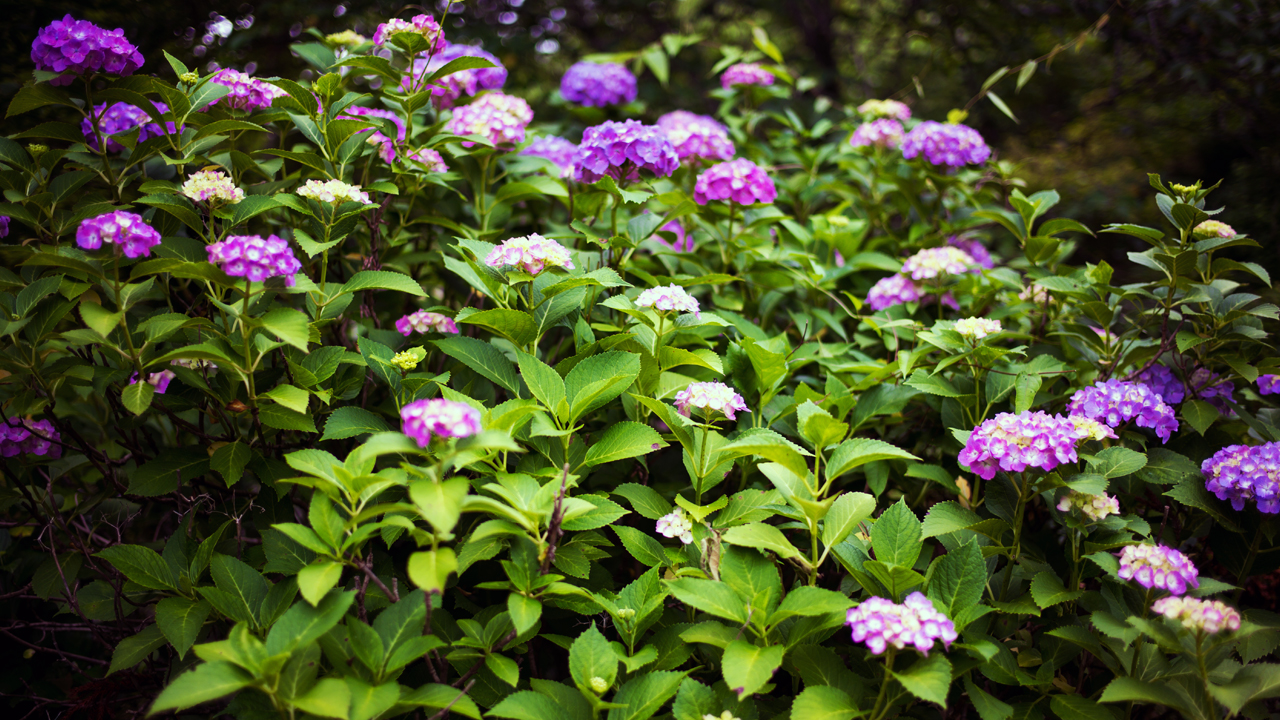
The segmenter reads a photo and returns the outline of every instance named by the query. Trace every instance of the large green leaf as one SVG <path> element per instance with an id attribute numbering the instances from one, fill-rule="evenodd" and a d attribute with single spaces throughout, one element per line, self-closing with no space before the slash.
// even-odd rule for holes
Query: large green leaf
<path id="1" fill-rule="evenodd" d="M 725 649 L 722 659 L 722 672 L 726 684 L 740 699 L 760 691 L 781 664 L 786 649 L 781 646 L 760 647 L 744 640 L 739 639 L 732 642 Z"/>
<path id="2" fill-rule="evenodd" d="M 945 708 L 952 677 L 952 666 L 942 652 L 935 652 L 926 657 L 918 660 L 906 670 L 901 672 L 894 671 L 893 676 L 906 690 L 919 699 L 941 705 Z"/>
<path id="3" fill-rule="evenodd" d="M 454 336 L 433 341 L 437 347 L 451 357 L 461 362 L 468 368 L 504 388 L 514 395 L 519 395 L 520 381 L 514 365 L 493 345 L 478 339 L 462 336 Z"/>
<path id="4" fill-rule="evenodd" d="M 152 623 L 139 633 L 124 639 L 115 648 L 107 674 L 109 675 L 119 671 L 131 668 L 144 660 L 156 650 L 165 644 L 166 638 L 157 625 Z"/>
<path id="5" fill-rule="evenodd" d="M 209 602 L 176 597 L 162 599 L 156 606 L 156 624 L 167 640 L 173 645 L 181 659 L 198 639 L 204 623 L 212 609 Z"/>
<path id="6" fill-rule="evenodd" d="M 164 590 L 176 592 L 178 588 L 174 571 L 156 551 L 137 545 L 116 545 L 102 551 L 97 555 L 105 559 L 131 581 L 145 588 L 156 590 Z"/>
<path id="7" fill-rule="evenodd" d="M 929 598 L 940 604 L 948 617 L 955 618 L 965 610 L 976 605 L 981 599 L 986 585 L 987 577 L 986 564 L 976 538 L 972 538 L 935 561 L 929 577 L 927 592 Z"/>
<path id="8" fill-rule="evenodd" d="M 570 418 L 571 422 L 617 398 L 640 374 L 640 355 L 633 353 L 618 351 L 609 351 L 589 358 L 577 364 L 565 377 L 566 397 L 570 407 Z"/>
<path id="9" fill-rule="evenodd" d="M 593 623 L 586 631 L 582 632 L 569 648 L 569 669 L 574 682 L 583 694 L 596 695 L 604 694 L 601 690 L 593 688 L 593 681 L 598 679 L 603 681 L 606 689 L 611 688 L 617 678 L 619 659 L 613 648 Z"/>
<path id="10" fill-rule="evenodd" d="M 618 706 L 609 710 L 607 720 L 648 720 L 675 694 L 687 673 L 663 671 L 656 671 L 644 674 L 625 683 L 611 701 Z"/>
<path id="11" fill-rule="evenodd" d="M 889 565 L 897 565 L 909 568 L 913 566 L 921 551 L 922 530 L 920 522 L 903 499 L 885 510 L 872 526 L 871 531 L 872 546 L 878 560 Z"/>
<path id="12" fill-rule="evenodd" d="M 149 710 L 151 714 L 171 710 L 183 709 L 226 696 L 248 686 L 253 680 L 252 676 L 230 662 L 218 661 L 203 663 L 192 670 L 180 675 L 161 692 Z"/>
<path id="13" fill-rule="evenodd" d="M 850 720 L 863 714 L 847 693 L 834 687 L 818 685 L 819 686 L 807 686 L 796 698 L 791 709 L 791 717 L 809 720 Z"/>
<path id="14" fill-rule="evenodd" d="M 593 466 L 648 454 L 667 446 L 653 427 L 637 422 L 625 421 L 610 426 L 601 437 L 588 448 L 584 461 L 585 465 Z"/>
<path id="15" fill-rule="evenodd" d="M 839 477 L 858 467 L 877 460 L 899 459 L 910 460 L 919 460 L 916 456 L 883 441 L 865 438 L 853 438 L 842 443 L 831 455 L 825 471 L 828 480 Z"/>

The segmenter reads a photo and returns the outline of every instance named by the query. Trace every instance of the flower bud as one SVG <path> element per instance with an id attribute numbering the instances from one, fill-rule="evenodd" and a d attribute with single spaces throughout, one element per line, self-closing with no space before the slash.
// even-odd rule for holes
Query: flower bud
<path id="1" fill-rule="evenodd" d="M 589 683 L 592 691 L 598 694 L 602 694 L 608 690 L 609 684 L 603 677 L 595 676 L 590 679 Z"/>
<path id="2" fill-rule="evenodd" d="M 27 146 L 28 153 L 32 156 L 33 159 L 37 159 L 50 149 L 47 145 L 36 143 L 32 143 Z"/>
<path id="3" fill-rule="evenodd" d="M 199 79 L 198 73 L 189 71 L 180 75 L 178 80 L 182 83 L 188 85 L 193 85 L 197 83 Z"/>

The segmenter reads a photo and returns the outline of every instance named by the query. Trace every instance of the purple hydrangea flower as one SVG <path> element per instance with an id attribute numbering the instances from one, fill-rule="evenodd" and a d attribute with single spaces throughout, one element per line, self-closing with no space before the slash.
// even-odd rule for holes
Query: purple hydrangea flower
<path id="1" fill-rule="evenodd" d="M 428 172 L 436 172 L 441 173 L 448 172 L 449 168 L 440 153 L 434 149 L 420 148 L 421 149 L 411 151 L 406 155 L 408 160 L 422 164 Z"/>
<path id="2" fill-rule="evenodd" d="M 249 112 L 260 109 L 270 108 L 275 99 L 287 95 L 284 90 L 242 72 L 228 68 L 220 71 L 212 77 L 212 82 L 231 88 L 231 92 L 211 105 L 222 103 L 233 109 Z"/>
<path id="3" fill-rule="evenodd" d="M 901 146 L 904 158 L 913 159 L 922 153 L 932 165 L 944 165 L 952 167 L 962 167 L 968 164 L 981 164 L 988 159 L 991 153 L 990 149 L 977 131 L 965 125 L 940 123 L 933 121 L 924 121 L 911 130 L 904 139 Z"/>
<path id="4" fill-rule="evenodd" d="M 541 136 L 534 139 L 520 154 L 541 157 L 549 160 L 558 167 L 562 178 L 569 177 L 573 175 L 573 158 L 579 146 L 566 139 L 556 136 Z"/>
<path id="5" fill-rule="evenodd" d="M 1114 429 L 1131 420 L 1135 420 L 1138 426 L 1152 429 L 1166 444 L 1179 425 L 1172 407 L 1162 401 L 1160 396 L 1144 384 L 1117 380 L 1109 380 L 1075 392 L 1068 406 L 1068 413 L 1104 422 Z"/>
<path id="6" fill-rule="evenodd" d="M 607 175 L 618 181 L 635 181 L 639 179 L 639 170 L 646 170 L 659 177 L 668 177 L 679 167 L 679 158 L 666 133 L 656 126 L 648 126 L 630 119 L 621 122 L 609 121 L 587 129 L 573 159 L 574 179 L 579 182 L 592 183 Z"/>
<path id="7" fill-rule="evenodd" d="M 930 280 L 943 275 L 958 275 L 970 272 L 979 272 L 979 266 L 976 260 L 962 249 L 951 246 L 922 249 L 904 261 L 902 272 L 915 280 Z"/>
<path id="8" fill-rule="evenodd" d="M 1160 364 L 1153 364 L 1152 366 L 1143 370 L 1131 378 L 1146 385 L 1159 395 L 1166 404 L 1173 405 L 1180 404 L 1185 398 L 1185 386 L 1176 376 L 1170 368 Z"/>
<path id="9" fill-rule="evenodd" d="M 652 237 L 677 252 L 692 252 L 694 248 L 694 240 L 692 234 L 687 233 L 681 221 L 677 219 L 669 222 L 660 227 L 659 231 L 671 232 L 676 238 L 674 244 L 668 242 L 660 236 L 656 234 Z"/>
<path id="10" fill-rule="evenodd" d="M 406 337 L 415 332 L 424 334 L 432 331 L 443 334 L 458 334 L 458 329 L 453 319 L 441 314 L 420 309 L 395 321 L 396 329 Z"/>
<path id="11" fill-rule="evenodd" d="M 405 142 L 406 135 L 406 125 L 395 112 L 389 110 L 356 106 L 350 106 L 338 117 L 360 120 L 370 118 L 390 120 L 396 128 L 397 136 L 394 141 L 378 130 L 362 130 L 358 132 L 372 132 L 366 143 L 377 146 L 380 158 L 385 162 L 392 163 L 396 157 L 396 144 Z"/>
<path id="12" fill-rule="evenodd" d="M 0 239 L 9 236 L 10 226 L 10 216 L 0 216 Z"/>
<path id="13" fill-rule="evenodd" d="M 79 247 L 86 250 L 96 250 L 106 243 L 114 245 L 128 258 L 149 257 L 151 248 L 161 243 L 160 233 L 153 228 L 138 214 L 120 210 L 83 220 L 77 230 L 76 241 Z"/>
<path id="14" fill-rule="evenodd" d="M 900 650 L 910 645 L 926 657 L 939 639 L 947 649 L 958 637 L 952 620 L 937 610 L 925 595 L 917 591 L 910 594 L 901 605 L 881 597 L 871 597 L 847 611 L 846 624 L 851 627 L 852 641 L 865 644 L 874 655 L 882 654 L 890 646 Z"/>
<path id="15" fill-rule="evenodd" d="M 875 283 L 869 292 L 867 298 L 868 305 L 875 311 L 880 311 L 892 306 L 917 301 L 920 297 L 919 286 L 906 275 L 898 274 L 883 278 Z"/>
<path id="16" fill-rule="evenodd" d="M 964 238 L 956 236 L 952 236 L 947 239 L 946 245 L 958 248 L 966 253 L 981 267 L 986 269 L 990 269 L 994 268 L 994 260 L 985 246 L 978 240 L 974 238 Z"/>
<path id="17" fill-rule="evenodd" d="M 463 438 L 473 436 L 481 431 L 481 413 L 466 403 L 439 398 L 419 400 L 408 404 L 401 409 L 402 431 L 417 442 L 418 446 L 426 449 L 434 436 L 446 438 Z"/>
<path id="18" fill-rule="evenodd" d="M 478 135 L 487 139 L 493 146 L 514 145 L 524 141 L 527 126 L 533 120 L 533 112 L 526 100 L 498 92 L 489 92 L 467 105 L 455 108 L 452 116 L 446 125 L 446 131 L 459 135 Z M 471 141 L 461 141 L 464 148 L 476 145 Z"/>
<path id="19" fill-rule="evenodd" d="M 1258 446 L 1231 445 L 1223 448 L 1202 463 L 1202 471 L 1206 479 L 1206 488 L 1222 500 L 1229 500 L 1236 511 L 1243 510 L 1247 500 L 1255 500 L 1259 511 L 1268 514 L 1280 513 L 1280 443 L 1271 442 Z"/>
<path id="20" fill-rule="evenodd" d="M 741 395 L 725 384 L 718 382 L 693 382 L 685 389 L 678 392 L 675 397 L 675 405 L 679 413 L 686 416 L 690 416 L 690 408 L 696 408 L 709 415 L 715 413 L 722 414 L 727 420 L 735 420 L 737 411 L 751 413 Z"/>
<path id="21" fill-rule="evenodd" d="M 899 121 L 887 118 L 883 118 L 859 125 L 850 138 L 850 145 L 855 148 L 869 146 L 891 149 L 899 147 L 905 135 L 905 130 Z"/>
<path id="22" fill-rule="evenodd" d="M 1260 375 L 1257 379 L 1258 391 L 1262 395 L 1280 394 L 1280 375 L 1270 374 L 1268 375 Z"/>
<path id="23" fill-rule="evenodd" d="M 1144 545 L 1128 545 L 1122 550 L 1118 575 L 1123 580 L 1134 580 L 1143 587 L 1163 589 L 1174 595 L 1183 595 L 1188 587 L 1195 588 L 1199 587 L 1198 570 L 1185 555 L 1175 549 L 1160 545 Z"/>
<path id="24" fill-rule="evenodd" d="M 581 61 L 571 66 L 565 73 L 561 80 L 560 89 L 563 96 L 568 101 L 591 107 L 604 107 L 629 103 L 635 100 L 637 93 L 637 82 L 635 77 L 624 65 L 613 63 L 594 63 L 586 61 Z"/>
<path id="25" fill-rule="evenodd" d="M 490 61 L 496 67 L 461 70 L 434 81 L 432 85 L 433 101 L 437 107 L 443 109 L 452 108 L 462 95 L 475 96 L 479 91 L 499 89 L 505 84 L 508 72 L 498 58 L 476 45 L 449 44 L 428 60 L 424 59 L 415 60 L 410 71 L 402 81 L 402 89 L 407 91 L 412 84 L 426 78 L 453 60 L 463 57 L 476 57 Z"/>
<path id="26" fill-rule="evenodd" d="M 1189 392 L 1213 406 L 1225 417 L 1235 417 L 1235 413 L 1226 402 L 1234 402 L 1234 385 L 1231 381 L 1222 380 L 1219 375 L 1213 373 L 1206 368 L 1198 368 L 1192 374 L 1187 383 Z"/>
<path id="27" fill-rule="evenodd" d="M 763 168 L 744 158 L 740 158 L 712 166 L 699 174 L 695 184 L 694 199 L 699 205 L 704 205 L 711 201 L 729 201 L 742 205 L 751 205 L 757 203 L 771 203 L 777 198 L 777 191 L 773 181 Z"/>
<path id="28" fill-rule="evenodd" d="M 49 82 L 54 85 L 69 85 L 73 79 L 66 74 L 81 76 L 99 72 L 120 76 L 132 75 L 144 62 L 142 54 L 127 40 L 122 29 L 108 31 L 88 21 L 78 20 L 67 14 L 62 20 L 54 22 L 39 31 L 32 45 L 31 57 L 38 70 L 65 74 Z"/>
<path id="29" fill-rule="evenodd" d="M 286 286 L 292 287 L 295 283 L 294 275 L 301 271 L 301 266 L 287 241 L 271 234 L 267 239 L 257 236 L 231 236 L 222 241 L 208 246 L 207 250 L 209 262 L 221 265 L 223 271 L 230 277 L 244 277 L 253 282 L 261 282 L 272 277 L 284 277 Z"/>
<path id="30" fill-rule="evenodd" d="M 497 268 L 508 267 L 516 267 L 531 275 L 537 275 L 547 268 L 561 268 L 571 270 L 575 267 L 569 250 L 555 241 L 536 234 L 508 239 L 489 253 L 484 260 L 486 265 Z"/>
<path id="31" fill-rule="evenodd" d="M 109 106 L 105 103 L 96 106 L 94 114 L 98 119 L 100 131 L 106 140 L 105 144 L 108 151 L 115 152 L 121 151 L 125 147 L 108 136 L 125 133 L 141 126 L 137 142 L 141 143 L 149 138 L 169 134 L 176 134 L 180 132 L 172 121 L 166 123 L 166 128 L 162 129 L 159 124 L 152 121 L 150 116 L 143 110 L 125 102 L 118 102 Z M 81 120 L 81 129 L 86 138 L 86 143 L 94 149 L 98 149 L 98 139 L 94 131 L 93 124 L 88 117 Z M 155 102 L 154 107 L 162 113 L 168 112 L 168 107 L 161 103 Z"/>
<path id="32" fill-rule="evenodd" d="M 156 394 L 165 394 L 171 382 L 176 376 L 174 372 L 168 369 L 153 373 L 150 373 L 147 377 L 146 382 L 154 387 Z M 129 385 L 137 384 L 139 377 L 139 373 L 135 372 L 130 376 Z"/>
<path id="33" fill-rule="evenodd" d="M 697 158 L 709 160 L 730 160 L 735 155 L 735 147 L 729 136 L 727 128 L 713 118 L 682 110 L 677 110 L 661 116 L 657 122 L 657 126 L 666 132 L 680 159 Z"/>
<path id="34" fill-rule="evenodd" d="M 378 46 L 383 45 L 395 35 L 402 33 L 408 33 L 422 36 L 429 44 L 434 45 L 444 41 L 443 32 L 438 22 L 430 15 L 421 14 L 413 17 L 410 21 L 393 18 L 384 23 L 379 24 L 373 39 L 374 44 Z"/>
<path id="35" fill-rule="evenodd" d="M 736 85 L 752 85 L 769 86 L 775 83 L 775 75 L 757 63 L 738 63 L 727 68 L 721 76 L 721 84 L 723 89 L 728 89 Z"/>
<path id="36" fill-rule="evenodd" d="M 975 428 L 958 457 L 959 463 L 984 479 L 993 479 L 997 471 L 1022 472 L 1031 467 L 1048 472 L 1062 464 L 1075 463 L 1078 459 L 1076 444 L 1085 435 L 1070 418 L 1057 415 L 1052 416 L 1040 411 L 1025 411 L 1019 414 L 1001 413 Z"/>
<path id="37" fill-rule="evenodd" d="M 57 459 L 61 456 L 60 435 L 48 420 L 35 421 L 11 416 L 6 422 L 0 424 L 0 457 L 14 457 L 25 453 Z"/>

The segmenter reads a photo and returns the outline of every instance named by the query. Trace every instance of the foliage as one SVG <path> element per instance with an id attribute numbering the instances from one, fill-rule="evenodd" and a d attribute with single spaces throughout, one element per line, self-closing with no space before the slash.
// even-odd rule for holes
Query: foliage
<path id="1" fill-rule="evenodd" d="M 231 89 L 165 55 L 165 72 L 120 78 L 94 74 L 60 87 L 39 70 L 12 99 L 0 155 L 9 238 L 0 275 L 4 476 L 6 637 L 30 651 L 4 691 L 29 709 L 117 704 L 136 712 L 368 719 L 404 715 L 516 718 L 895 717 L 972 704 L 983 718 L 1096 717 L 1136 704 L 1164 705 L 1187 717 L 1260 716 L 1280 690 L 1280 620 L 1262 608 L 1240 607 L 1237 623 L 1163 618 L 1152 603 L 1167 593 L 1128 565 L 1134 544 L 1177 548 L 1201 569 L 1190 596 L 1240 599 L 1249 578 L 1274 570 L 1275 522 L 1254 503 L 1237 510 L 1212 495 L 1198 467 L 1226 445 L 1280 443 L 1280 418 L 1258 379 L 1280 373 L 1270 336 L 1278 311 L 1257 294 L 1272 284 L 1266 269 L 1235 254 L 1258 243 L 1212 223 L 1211 188 L 1149 181 L 1165 226 L 1112 223 L 1098 232 L 1144 242 L 1119 285 L 1108 263 L 1068 264 L 1088 226 L 1050 214 L 1061 198 L 1053 189 L 1026 194 L 1010 163 L 936 165 L 890 147 L 849 145 L 863 113 L 797 91 L 808 84 L 762 28 L 746 47 L 721 46 L 716 74 L 738 61 L 762 63 L 778 82 L 712 90 L 726 132 L 775 202 L 748 206 L 694 195 L 707 164 L 690 157 L 669 177 L 631 178 L 625 167 L 592 183 L 504 142 L 521 122 L 505 118 L 501 134 L 453 134 L 433 90 L 492 64 L 469 56 L 403 79 L 409 58 L 436 50 L 424 35 L 393 34 L 384 52 L 310 39 L 295 46 L 313 80 L 259 79 L 272 104 L 250 112 L 219 102 Z M 1060 416 L 1078 389 L 1160 371 L 1178 386 L 1177 432 L 1166 444 L 1143 424 Z M 76 242 L 81 223 L 121 209 L 137 213 L 164 238 L 145 258 Z M 655 84 L 699 37 L 673 34 L 615 59 Z M 640 108 L 566 108 L 540 107 L 531 134 L 626 116 Z M 157 132 L 105 135 L 93 106 L 122 101 L 147 111 Z M 1055 454 L 994 426 L 1002 413 L 1031 414 L 1054 432 Z M 899 628 L 859 627 L 855 608 L 934 624 L 903 645 Z M 274 270 L 256 278 L 225 254 L 252 252 L 247 235 L 267 236 Z M 226 173 L 225 201 L 190 200 L 189 177 L 209 167 Z M 867 296 L 889 277 L 915 296 L 873 311 Z M 992 457 L 1028 457 L 1017 469 L 960 462 L 978 444 Z M 1275 494 L 1280 469 L 1263 467 L 1249 498 Z M 984 263 L 993 240 L 1020 252 Z"/>

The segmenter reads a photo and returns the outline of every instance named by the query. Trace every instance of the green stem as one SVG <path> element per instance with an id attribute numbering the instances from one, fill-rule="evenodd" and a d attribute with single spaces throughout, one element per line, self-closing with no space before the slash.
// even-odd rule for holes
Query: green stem
<path id="1" fill-rule="evenodd" d="M 1014 535 L 1010 559 L 1006 569 L 1006 575 L 1003 583 L 1002 600 L 1009 601 L 1008 593 L 1014 565 L 1018 560 L 1020 553 L 1020 538 L 1023 524 L 1029 481 L 1028 473 L 1022 472 L 1020 478 L 1018 501 L 1014 517 Z"/>
<path id="2" fill-rule="evenodd" d="M 1261 529 L 1254 531 L 1254 536 L 1248 553 L 1237 579 L 1240 587 L 1234 594 L 1233 600 L 1238 603 L 1245 589 L 1245 584 L 1257 556 L 1262 534 Z"/>
<path id="3" fill-rule="evenodd" d="M 705 483 L 706 470 L 705 468 L 707 449 L 709 442 L 709 428 L 704 425 L 702 429 L 702 443 L 699 452 L 699 459 L 697 468 L 698 478 L 697 486 L 695 489 L 697 505 L 701 505 L 703 490 Z"/>
<path id="4" fill-rule="evenodd" d="M 1209 676 L 1206 664 L 1205 654 L 1203 650 L 1203 642 L 1205 638 L 1204 632 L 1197 630 L 1196 635 L 1196 652 L 1197 664 L 1204 691 L 1205 703 L 1206 717 L 1216 719 L 1217 715 L 1217 709 L 1215 705 L 1210 685 Z"/>
<path id="5" fill-rule="evenodd" d="M 878 720 L 882 717 L 887 714 L 888 707 L 885 702 L 889 685 L 891 681 L 892 675 L 891 671 L 895 657 L 895 650 L 892 646 L 886 649 L 884 672 L 881 685 L 874 705 L 869 717 L 873 720 Z"/>

